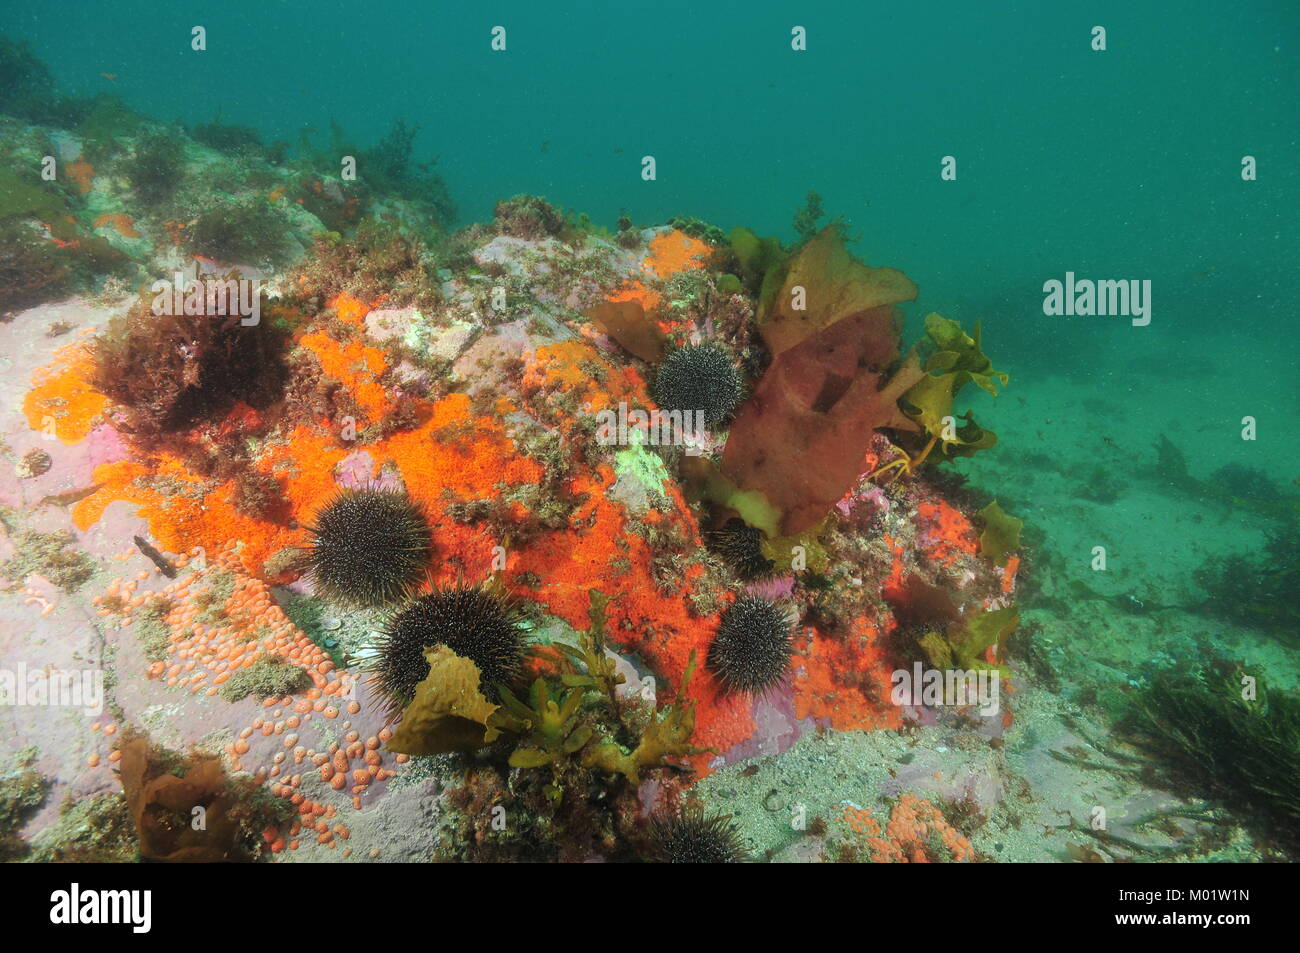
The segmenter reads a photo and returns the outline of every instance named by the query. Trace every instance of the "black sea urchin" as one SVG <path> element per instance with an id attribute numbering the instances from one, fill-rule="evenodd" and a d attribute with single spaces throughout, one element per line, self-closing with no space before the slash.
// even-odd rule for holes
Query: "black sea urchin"
<path id="1" fill-rule="evenodd" d="M 420 582 L 431 557 L 433 545 L 431 531 L 419 507 L 403 491 L 371 489 L 345 489 L 317 515 L 310 551 L 309 571 L 317 592 L 332 600 L 356 606 L 375 606 L 392 602 L 410 593 Z"/>
<path id="2" fill-rule="evenodd" d="M 663 411 L 696 411 L 702 413 L 704 426 L 714 427 L 726 420 L 740 401 L 743 389 L 739 375 L 727 351 L 712 342 L 681 348 L 668 355 L 661 364 L 654 379 L 653 391 L 655 400 Z"/>
<path id="3" fill-rule="evenodd" d="M 721 529 L 707 533 L 706 539 L 709 549 L 719 555 L 741 580 L 749 581 L 769 575 L 774 571 L 775 564 L 763 555 L 761 548 L 762 532 L 747 525 L 743 520 L 734 517 L 727 520 Z"/>
<path id="4" fill-rule="evenodd" d="M 706 816 L 702 808 L 688 805 L 680 815 L 657 815 L 650 821 L 649 836 L 649 860 L 662 863 L 737 863 L 748 859 L 738 832 L 728 815 Z"/>
<path id="5" fill-rule="evenodd" d="M 414 600 L 391 618 L 374 649 L 372 684 L 384 699 L 390 714 L 397 714 L 411 702 L 416 686 L 429 675 L 429 667 L 423 652 L 436 645 L 443 645 L 461 657 L 471 660 L 479 669 L 483 694 L 490 699 L 497 699 L 497 685 L 509 684 L 518 679 L 526 653 L 521 614 L 506 598 L 489 588 L 456 586 L 439 589 Z"/>
<path id="6" fill-rule="evenodd" d="M 748 596 L 737 600 L 723 612 L 718 631 L 708 653 L 708 665 L 727 690 L 753 694 L 762 694 L 779 684 L 788 670 L 792 648 L 791 619 L 788 610 L 766 599 Z"/>

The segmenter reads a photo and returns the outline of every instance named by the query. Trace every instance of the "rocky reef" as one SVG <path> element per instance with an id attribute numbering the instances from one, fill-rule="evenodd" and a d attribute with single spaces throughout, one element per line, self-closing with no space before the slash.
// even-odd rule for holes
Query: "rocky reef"
<path id="1" fill-rule="evenodd" d="M 164 128 L 107 101 L 81 105 L 68 117 L 3 117 L 0 168 L 5 374 L 3 408 L 3 655 L 32 672 L 98 672 L 102 706 L 21 708 L 6 814 L 5 852 L 45 859 L 721 860 L 962 861 L 991 858 L 1017 827 L 1024 794 L 1003 749 L 1031 670 L 1015 661 L 1021 521 L 962 487 L 954 465 L 998 442 L 962 408 L 966 384 L 996 395 L 1009 379 L 984 353 L 981 329 L 930 314 L 922 341 L 904 343 L 900 308 L 917 288 L 899 269 L 867 266 L 839 223 L 822 226 L 816 204 L 800 212 L 795 245 L 687 220 L 604 229 L 529 195 L 500 201 L 492 221 L 455 230 L 441 181 L 411 161 L 411 129 L 400 124 L 345 177 L 305 149 L 294 158 L 234 127 Z M 866 773 L 784 777 L 846 756 Z M 733 816 L 738 788 L 750 790 L 759 818 Z M 207 827 L 182 831 L 181 815 L 204 809 Z M 94 837 L 70 814 L 95 806 Z"/>

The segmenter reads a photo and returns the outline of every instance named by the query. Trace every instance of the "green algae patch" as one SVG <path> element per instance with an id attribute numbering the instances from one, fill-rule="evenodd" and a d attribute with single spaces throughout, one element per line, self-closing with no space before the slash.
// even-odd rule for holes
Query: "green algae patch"
<path id="1" fill-rule="evenodd" d="M 25 177 L 7 166 L 0 165 L 0 219 L 16 216 L 31 216 L 52 225 L 60 223 L 65 215 L 70 215 L 70 209 L 62 197 L 49 185 L 41 184 L 39 178 L 33 173 Z"/>
<path id="2" fill-rule="evenodd" d="M 996 398 L 999 384 L 1006 387 L 1010 375 L 993 368 L 991 360 L 982 352 L 981 327 L 977 322 L 972 335 L 965 334 L 959 323 L 932 312 L 924 321 L 931 350 L 923 365 L 925 375 L 904 394 L 900 402 L 908 416 L 918 423 L 931 440 L 930 446 L 940 443 L 944 457 L 964 457 L 997 445 L 997 434 L 978 426 L 969 410 L 959 417 L 954 414 L 953 405 L 960 390 L 968 383 L 972 383 Z"/>
<path id="3" fill-rule="evenodd" d="M 248 263 L 263 268 L 273 268 L 286 262 L 291 250 L 286 238 L 289 231 L 289 220 L 282 211 L 268 204 L 259 197 L 245 200 L 230 200 L 217 202 L 204 210 L 187 233 L 186 246 L 193 253 L 228 262 Z"/>
<path id="4" fill-rule="evenodd" d="M 639 442 L 635 442 L 615 453 L 614 466 L 616 474 L 619 478 L 625 477 L 637 481 L 648 493 L 657 498 L 662 498 L 666 494 L 664 489 L 671 479 L 662 459 Z"/>
<path id="5" fill-rule="evenodd" d="M 19 859 L 27 854 L 27 844 L 18 836 L 17 831 L 25 821 L 42 803 L 50 786 L 50 781 L 33 768 L 38 753 L 36 746 L 28 746 L 19 750 L 5 762 L 0 777 L 0 860 Z"/>
<path id="6" fill-rule="evenodd" d="M 788 257 L 777 238 L 761 238 L 749 229 L 742 227 L 733 228 L 728 237 L 731 248 L 737 259 L 744 282 L 758 297 L 758 316 L 762 318 L 783 278 Z"/>
<path id="7" fill-rule="evenodd" d="M 760 530 L 770 538 L 780 537 L 782 512 L 770 502 L 762 492 L 757 490 L 742 490 L 709 460 L 703 457 L 685 457 L 681 463 L 681 472 L 692 500 L 706 500 L 716 505 L 735 510 L 746 524 Z"/>
<path id="8" fill-rule="evenodd" d="M 255 695 L 261 698 L 286 696 L 305 689 L 311 682 L 305 670 L 277 659 L 262 657 L 252 665 L 237 672 L 221 686 L 220 695 L 229 702 L 236 702 L 250 695 Z"/>
<path id="9" fill-rule="evenodd" d="M 720 228 L 709 223 L 693 217 L 680 215 L 670 218 L 668 224 L 691 237 L 699 239 L 715 246 L 724 245 L 727 241 L 727 237 Z"/>
<path id="10" fill-rule="evenodd" d="M 980 554 L 997 565 L 1004 567 L 1007 563 L 1009 554 L 1020 547 L 1020 535 L 1024 522 L 1004 512 L 995 500 L 982 509 L 975 515 L 983 521 L 983 529 L 979 538 Z"/>
<path id="11" fill-rule="evenodd" d="M 171 611 L 171 603 L 160 600 L 150 600 L 136 613 L 135 635 L 147 659 L 152 662 L 166 661 L 169 653 L 170 639 L 170 630 L 163 618 Z"/>
<path id="12" fill-rule="evenodd" d="M 118 863 L 133 862 L 139 860 L 136 832 L 125 797 L 120 792 L 80 798 L 69 797 L 61 806 L 58 822 L 35 838 L 29 860 L 41 863 Z"/>
<path id="13" fill-rule="evenodd" d="M 942 631 L 930 631 L 919 639 L 919 643 L 934 668 L 997 671 L 1004 675 L 1010 675 L 1010 671 L 1003 665 L 988 660 L 988 650 L 993 648 L 993 658 L 1000 658 L 1007 639 L 1020 623 L 1019 613 L 1015 606 L 971 615 L 949 625 Z"/>
<path id="14" fill-rule="evenodd" d="M 212 574 L 209 587 L 194 598 L 193 603 L 199 610 L 198 621 L 206 625 L 217 625 L 225 616 L 224 607 L 234 593 L 236 578 L 229 570 L 222 568 Z"/>
<path id="15" fill-rule="evenodd" d="M 109 155 L 118 150 L 117 139 L 138 135 L 145 123 L 143 117 L 126 106 L 114 97 L 100 97 L 77 127 L 77 133 L 85 142 L 88 156 L 95 159 Z"/>
<path id="16" fill-rule="evenodd" d="M 401 340 L 405 347 L 418 354 L 425 352 L 428 348 L 433 329 L 432 325 L 428 318 L 419 310 L 414 310 L 407 320 L 407 324 Z"/>
<path id="17" fill-rule="evenodd" d="M 1300 793 L 1294 781 L 1300 774 L 1300 696 L 1269 688 L 1263 679 L 1239 670 L 1227 676 L 1202 671 L 1189 675 L 1161 674 L 1132 699 L 1124 723 L 1142 749 L 1159 758 L 1176 790 L 1190 789 L 1200 795 L 1216 799 L 1247 816 L 1259 837 L 1283 847 L 1293 859 L 1300 850 Z"/>
<path id="18" fill-rule="evenodd" d="M 64 294 L 73 286 L 75 278 L 68 253 L 43 237 L 43 230 L 35 223 L 13 218 L 6 220 L 0 219 L 0 316 L 8 316 Z"/>
<path id="19" fill-rule="evenodd" d="M 9 531 L 9 540 L 16 550 L 15 555 L 0 566 L 0 573 L 14 586 L 21 585 L 30 575 L 37 574 L 47 579 L 65 592 L 73 593 L 95 573 L 95 563 L 85 552 L 71 547 L 77 542 L 75 537 L 69 530 L 49 533 L 26 530 L 15 531 L 10 521 L 11 511 L 0 510 L 0 521 Z"/>
<path id="20" fill-rule="evenodd" d="M 797 535 L 773 538 L 765 537 L 760 541 L 760 553 L 782 571 L 799 571 L 806 570 L 816 574 L 824 574 L 830 567 L 830 557 L 821 541 L 822 536 L 827 530 L 831 518 L 827 517 L 821 523 Z"/>
<path id="21" fill-rule="evenodd" d="M 743 290 L 743 286 L 740 280 L 736 275 L 728 273 L 723 273 L 718 276 L 716 282 L 716 287 L 719 292 L 725 294 L 740 294 Z"/>

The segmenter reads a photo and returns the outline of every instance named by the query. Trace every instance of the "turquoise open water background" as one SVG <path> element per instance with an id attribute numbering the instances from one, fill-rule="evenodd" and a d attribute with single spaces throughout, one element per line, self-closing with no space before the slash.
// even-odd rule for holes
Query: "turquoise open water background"
<path id="1" fill-rule="evenodd" d="M 41 4 L 0 0 L 4 31 L 28 41 L 71 92 L 114 91 L 146 115 L 194 124 L 219 118 L 295 143 L 305 128 L 324 144 L 332 120 L 361 142 L 377 141 L 396 117 L 419 123 L 418 153 L 435 156 L 466 221 L 488 218 L 494 200 L 521 192 L 541 194 L 610 226 L 621 212 L 646 225 L 680 214 L 792 238 L 791 215 L 811 188 L 861 236 L 858 252 L 871 263 L 901 266 L 923 289 L 910 320 L 937 309 L 968 324 L 982 316 L 992 349 L 1013 365 L 1091 365 L 1145 347 L 1157 362 L 1212 358 L 1210 341 L 1229 327 L 1275 375 L 1292 370 L 1300 255 L 1300 2 L 1063 2 L 645 3 L 232 2 L 66 0 Z M 1122 319 L 1052 320 L 1041 315 L 1042 282 L 1071 270 L 1083 277 L 1152 279 L 1154 325 L 1139 331 Z M 1241 181 L 1242 156 L 1258 157 L 1259 181 Z M 207 52 L 189 50 L 190 27 L 207 28 Z M 940 160 L 957 157 L 958 181 L 940 181 Z M 794 25 L 807 28 L 807 52 L 790 50 Z M 1107 51 L 1089 49 L 1094 25 L 1107 28 Z M 507 51 L 490 50 L 490 30 L 506 27 Z M 640 160 L 655 156 L 658 180 L 642 181 Z M 1294 385 L 1276 409 L 1300 413 Z"/>

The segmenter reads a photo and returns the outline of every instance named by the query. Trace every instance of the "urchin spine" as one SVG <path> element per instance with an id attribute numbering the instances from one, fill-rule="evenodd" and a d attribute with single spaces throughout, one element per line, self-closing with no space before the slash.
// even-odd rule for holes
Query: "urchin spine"
<path id="1" fill-rule="evenodd" d="M 724 611 L 707 659 L 708 665 L 728 691 L 760 695 L 776 687 L 786 676 L 793 647 L 791 630 L 793 622 L 789 609 L 763 598 L 746 595 L 735 602 Z"/>
<path id="2" fill-rule="evenodd" d="M 666 357 L 656 373 L 653 389 L 654 397 L 661 410 L 699 413 L 705 426 L 714 428 L 728 419 L 741 399 L 743 388 L 739 374 L 726 350 L 714 342 L 677 349 Z"/>
<path id="3" fill-rule="evenodd" d="M 680 815 L 658 815 L 653 818 L 650 825 L 650 860 L 667 863 L 735 863 L 744 861 L 746 856 L 738 831 L 729 815 L 707 815 L 699 805 L 688 805 Z"/>
<path id="4" fill-rule="evenodd" d="M 392 603 L 412 593 L 424 577 L 433 549 L 432 535 L 423 513 L 404 491 L 367 489 L 343 491 L 318 514 L 309 551 L 309 573 L 318 592 L 335 602 L 364 607 Z"/>

